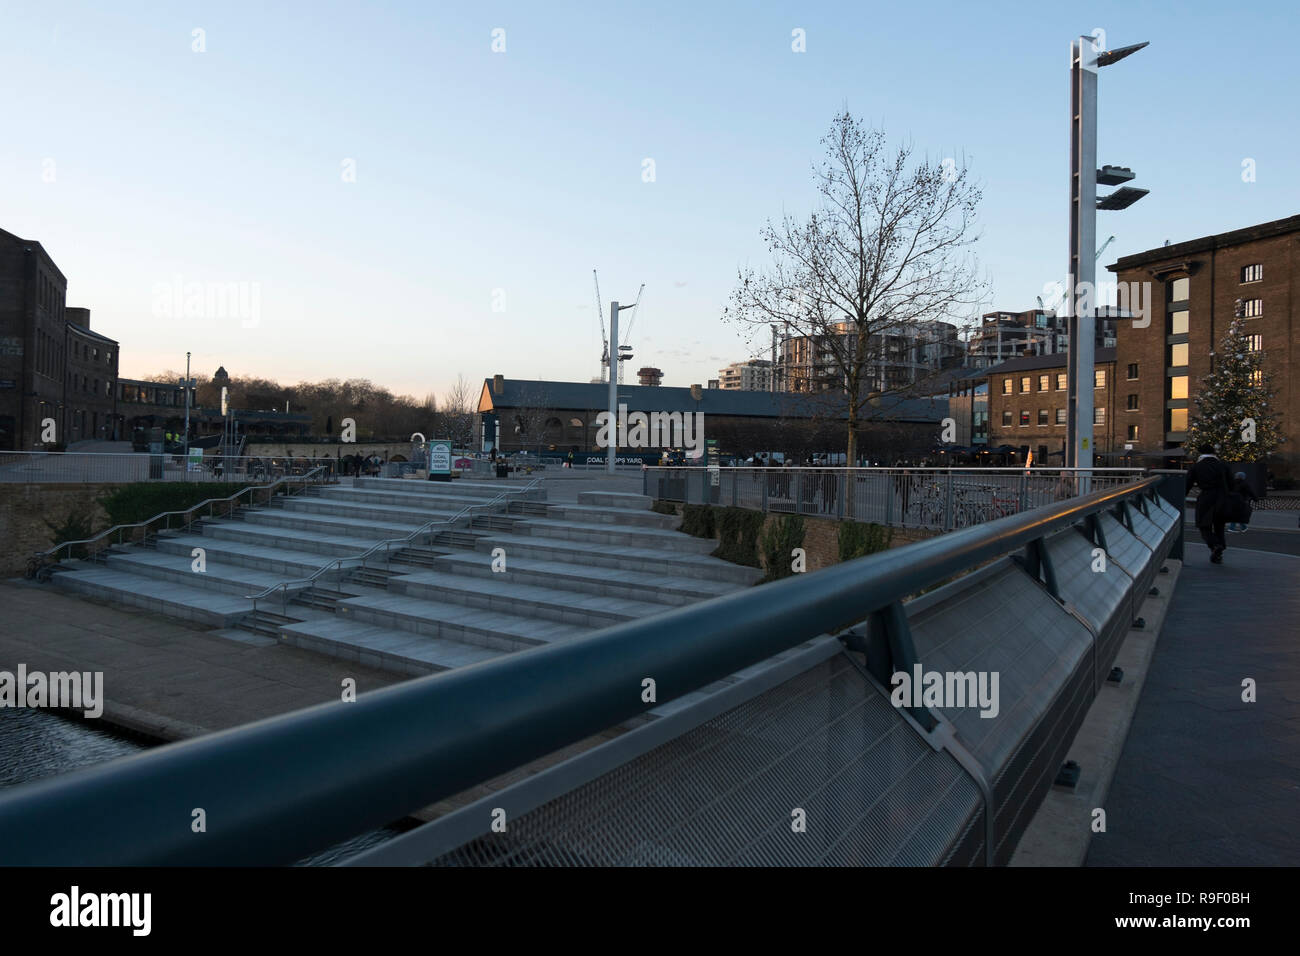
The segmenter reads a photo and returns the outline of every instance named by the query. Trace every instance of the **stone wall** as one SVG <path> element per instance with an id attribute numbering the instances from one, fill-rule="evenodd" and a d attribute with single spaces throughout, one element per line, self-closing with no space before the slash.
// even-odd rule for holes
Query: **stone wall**
<path id="1" fill-rule="evenodd" d="M 0 483 L 0 539 L 4 544 L 0 556 L 0 577 L 11 577 L 23 574 L 29 559 L 34 553 L 52 548 L 52 536 L 45 520 L 59 525 L 76 508 L 90 508 L 94 517 L 96 532 L 107 526 L 107 515 L 97 502 L 100 497 L 121 485 L 110 483 L 83 484 L 63 483 L 32 484 Z"/>

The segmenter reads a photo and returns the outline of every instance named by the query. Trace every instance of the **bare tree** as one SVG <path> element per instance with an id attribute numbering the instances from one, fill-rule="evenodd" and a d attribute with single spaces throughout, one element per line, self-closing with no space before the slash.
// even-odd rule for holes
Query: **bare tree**
<path id="1" fill-rule="evenodd" d="M 540 453 L 543 444 L 547 439 L 547 423 L 556 416 L 555 412 L 547 407 L 542 386 L 529 384 L 521 387 L 519 394 L 518 406 L 511 410 L 508 417 L 508 427 L 514 431 L 521 449 L 531 445 Z M 503 419 L 503 424 L 507 424 L 507 420 Z"/>
<path id="2" fill-rule="evenodd" d="M 985 285 L 978 277 L 970 247 L 976 240 L 974 217 L 981 193 L 964 166 L 949 158 L 937 163 L 914 159 L 910 144 L 889 150 L 883 132 L 868 128 L 846 111 L 837 116 L 822 143 L 827 155 L 816 173 L 821 206 L 802 221 L 786 214 L 777 224 L 769 220 L 761 234 L 775 262 L 766 272 L 742 269 L 724 317 L 755 336 L 767 336 L 774 324 L 801 345 L 809 361 L 799 380 L 807 392 L 823 392 L 838 419 L 846 415 L 848 461 L 856 461 L 858 429 L 873 416 L 881 395 L 910 392 L 927 372 L 915 354 L 934 321 L 952 321 L 982 299 Z"/>
<path id="3" fill-rule="evenodd" d="M 473 386 L 465 378 L 463 374 L 458 374 L 456 382 L 445 394 L 443 399 L 442 418 L 443 425 L 448 437 L 461 447 L 469 447 L 473 440 L 474 432 L 474 418 L 478 394 Z"/>

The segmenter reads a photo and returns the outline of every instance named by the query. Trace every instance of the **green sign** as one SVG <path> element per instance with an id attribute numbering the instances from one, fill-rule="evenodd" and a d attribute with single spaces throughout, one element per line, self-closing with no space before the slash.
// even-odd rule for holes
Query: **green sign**
<path id="1" fill-rule="evenodd" d="M 452 448 L 452 442 L 443 440 L 429 441 L 429 473 L 430 477 L 437 475 L 449 477 L 451 472 Z"/>

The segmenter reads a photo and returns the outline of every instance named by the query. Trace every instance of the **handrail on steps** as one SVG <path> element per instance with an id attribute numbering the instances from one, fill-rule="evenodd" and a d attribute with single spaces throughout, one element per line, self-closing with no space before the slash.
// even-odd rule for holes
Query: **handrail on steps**
<path id="1" fill-rule="evenodd" d="M 167 519 L 165 530 L 170 530 L 170 518 L 177 515 L 188 516 L 200 509 L 219 503 L 231 503 L 230 513 L 233 514 L 235 501 L 247 493 L 262 490 L 272 490 L 282 484 L 293 482 L 302 482 L 304 486 L 309 482 L 318 483 L 313 480 L 318 473 L 326 473 L 329 469 L 325 466 L 318 466 L 299 476 L 284 475 L 267 485 L 251 485 L 227 497 L 207 499 L 184 510 L 163 512 L 143 521 L 116 525 L 90 538 L 63 542 L 48 550 L 36 553 L 31 560 L 38 568 L 48 563 L 59 561 L 57 555 L 61 550 L 79 545 L 91 545 L 114 533 L 118 534 L 118 544 L 122 543 L 122 533 L 127 530 L 148 526 L 161 519 Z M 91 557 L 98 552 L 90 552 Z"/>
<path id="2" fill-rule="evenodd" d="M 257 612 L 257 602 L 279 591 L 282 612 L 286 609 L 290 587 L 296 592 L 310 589 L 321 576 L 331 571 L 342 571 L 343 562 L 360 562 L 348 570 L 364 569 L 366 559 L 382 547 L 385 551 L 386 566 L 391 545 L 396 544 L 406 547 L 416 538 L 430 531 L 434 525 L 440 524 L 449 526 L 477 509 L 490 507 L 505 499 L 508 503 L 511 497 L 525 495 L 541 483 L 541 479 L 534 479 L 522 488 L 506 490 L 489 501 L 469 505 L 450 517 L 433 519 L 404 537 L 387 539 L 377 542 L 363 553 L 340 557 L 320 568 L 307 578 L 284 581 L 270 586 L 255 594 L 249 594 L 244 597 L 253 601 L 252 614 Z"/>

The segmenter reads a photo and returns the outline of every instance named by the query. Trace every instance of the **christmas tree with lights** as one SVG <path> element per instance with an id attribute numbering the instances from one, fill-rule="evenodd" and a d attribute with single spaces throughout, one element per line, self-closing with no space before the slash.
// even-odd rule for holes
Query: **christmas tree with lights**
<path id="1" fill-rule="evenodd" d="M 1218 352 L 1211 352 L 1212 371 L 1202 379 L 1195 398 L 1185 446 L 1190 456 L 1195 457 L 1197 448 L 1203 444 L 1214 445 L 1221 460 L 1232 462 L 1260 461 L 1284 441 L 1273 403 L 1275 395 L 1268 372 L 1263 368 L 1263 352 L 1254 349 L 1243 318 L 1233 320 Z"/>

